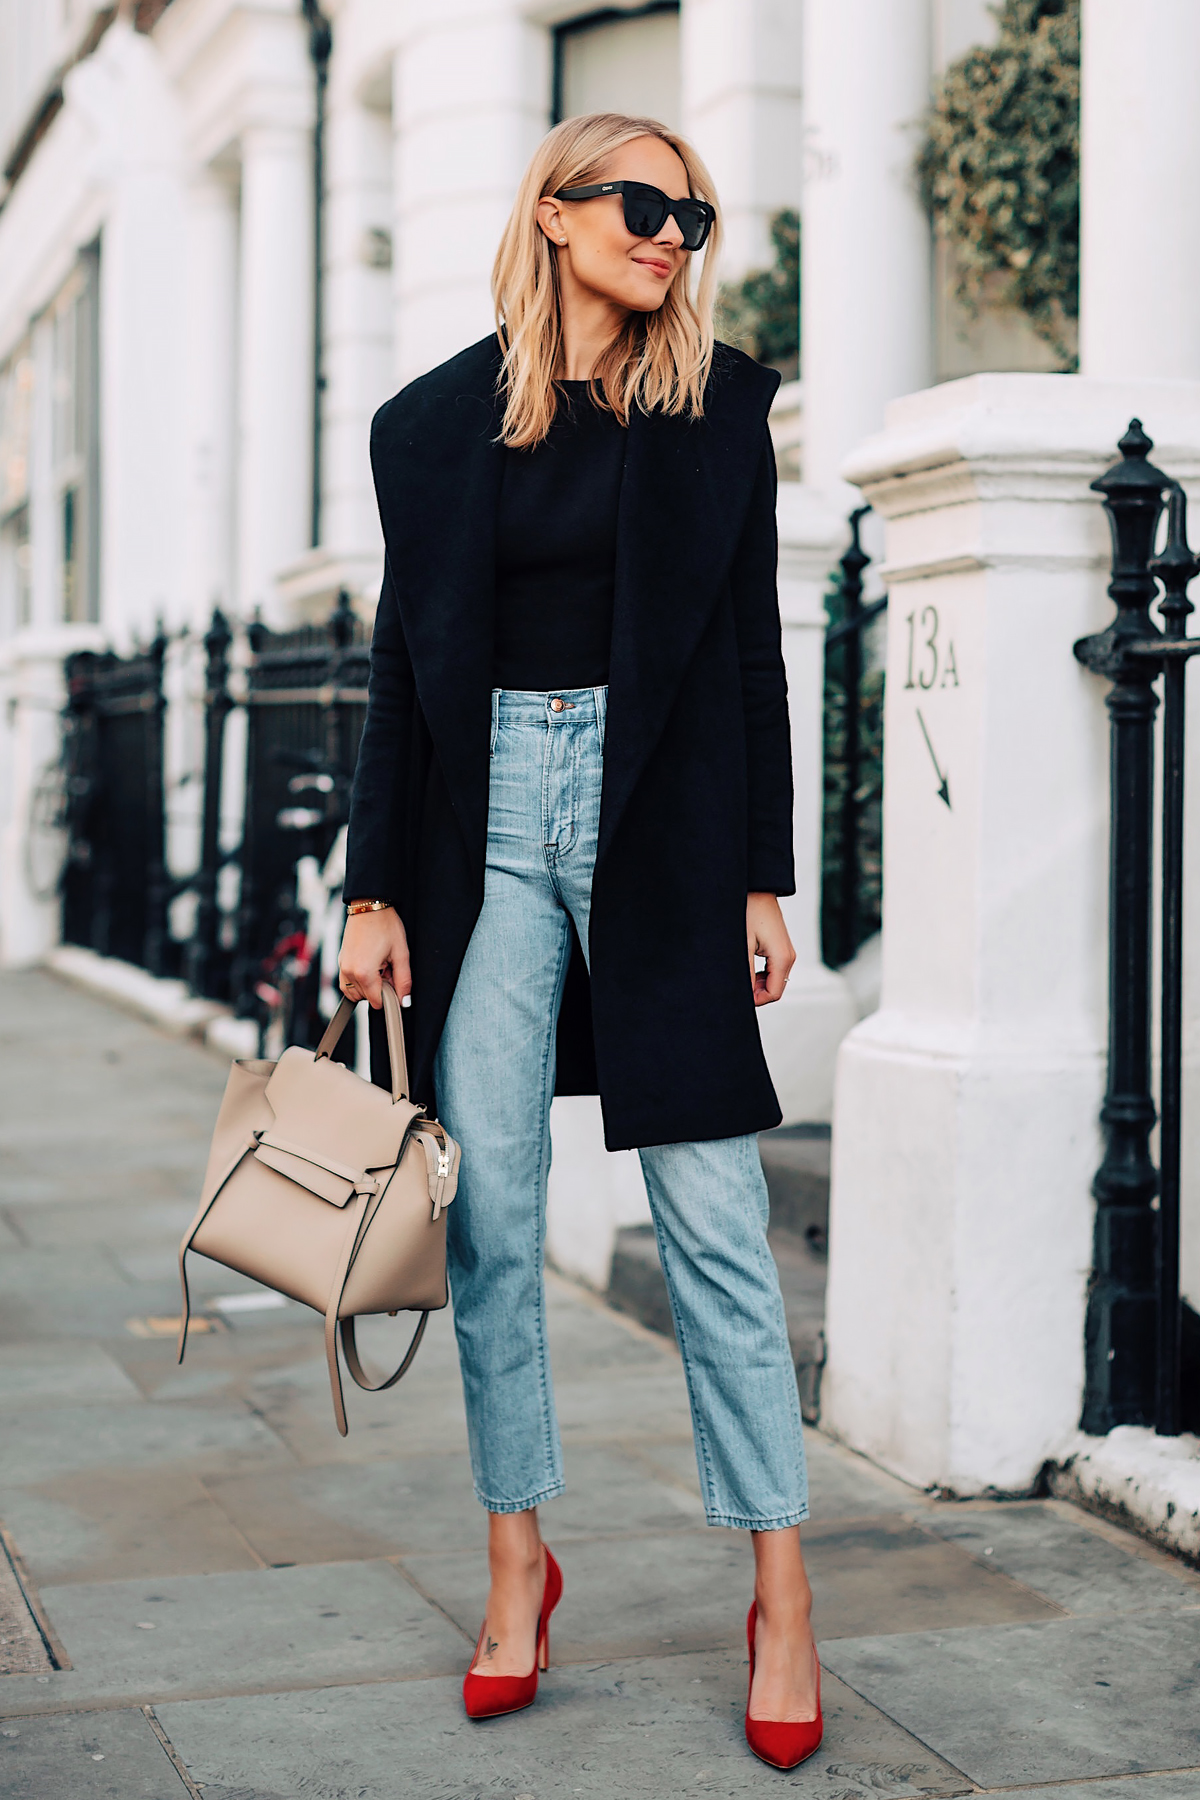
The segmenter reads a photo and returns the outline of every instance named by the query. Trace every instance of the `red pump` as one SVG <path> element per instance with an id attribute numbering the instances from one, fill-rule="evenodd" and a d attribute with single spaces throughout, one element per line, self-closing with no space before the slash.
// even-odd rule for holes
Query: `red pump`
<path id="1" fill-rule="evenodd" d="M 531 1705 L 536 1697 L 539 1671 L 547 1671 L 549 1664 L 549 1619 L 562 1596 L 563 1582 L 561 1570 L 551 1552 L 546 1548 L 546 1579 L 538 1622 L 535 1666 L 528 1676 L 481 1676 L 473 1672 L 486 1629 L 486 1618 L 481 1629 L 471 1667 L 464 1678 L 463 1690 L 464 1706 L 469 1717 L 479 1719 L 501 1715 L 523 1709 Z"/>
<path id="2" fill-rule="evenodd" d="M 749 1709 L 749 1691 L 745 1721 L 745 1735 L 750 1748 L 764 1762 L 784 1770 L 791 1770 L 815 1753 L 823 1739 L 823 1721 L 820 1703 L 820 1665 L 814 1648 L 814 1658 L 817 1662 L 817 1713 L 814 1720 L 797 1722 L 779 1721 L 752 1718 Z M 757 1618 L 757 1602 L 751 1605 L 747 1620 L 747 1631 L 750 1667 L 750 1685 L 752 1689 L 755 1667 L 755 1642 Z"/>

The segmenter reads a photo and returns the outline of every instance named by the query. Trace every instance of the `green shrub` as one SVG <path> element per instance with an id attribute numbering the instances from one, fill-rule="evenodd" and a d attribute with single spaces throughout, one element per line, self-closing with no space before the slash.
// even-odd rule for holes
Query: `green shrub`
<path id="1" fill-rule="evenodd" d="M 770 268 L 749 273 L 740 283 L 722 284 L 718 301 L 718 336 L 764 363 L 779 369 L 787 381 L 798 375 L 799 353 L 800 252 L 800 220 L 797 212 L 786 209 L 774 215 L 770 229 L 776 258 Z"/>
<path id="2" fill-rule="evenodd" d="M 1078 315 L 1079 199 L 1080 0 L 1004 0 L 996 9 L 1000 33 L 994 46 L 976 46 L 948 68 L 935 90 L 917 170 L 922 196 L 938 231 L 955 247 L 956 295 L 971 313 L 978 311 L 986 278 L 1001 276 L 999 300 L 1024 310 L 1038 334 L 1067 362 L 1074 361 L 1063 324 Z"/>

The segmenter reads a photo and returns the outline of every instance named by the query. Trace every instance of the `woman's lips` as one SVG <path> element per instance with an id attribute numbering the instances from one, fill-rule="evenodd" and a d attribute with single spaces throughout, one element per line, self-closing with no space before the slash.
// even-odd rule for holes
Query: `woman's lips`
<path id="1" fill-rule="evenodd" d="M 631 259 L 642 266 L 661 276 L 666 277 L 670 275 L 672 267 L 670 262 L 660 259 L 643 257 Z"/>

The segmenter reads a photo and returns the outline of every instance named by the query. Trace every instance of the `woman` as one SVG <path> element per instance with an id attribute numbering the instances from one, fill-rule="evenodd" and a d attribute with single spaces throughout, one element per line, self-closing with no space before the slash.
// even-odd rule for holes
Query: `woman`
<path id="1" fill-rule="evenodd" d="M 707 1520 L 752 1532 L 756 1565 L 746 1737 L 764 1759 L 792 1768 L 820 1743 L 819 1677 L 797 1524 L 807 1515 L 801 1422 L 777 1276 L 766 1242 L 767 1197 L 754 1133 L 781 1120 L 756 1029 L 755 1007 L 780 999 L 794 955 L 776 897 L 793 891 L 789 733 L 775 581 L 774 466 L 766 420 L 778 377 L 712 338 L 717 223 L 711 182 L 691 147 L 656 122 L 606 114 L 563 122 L 541 144 L 523 180 L 495 262 L 498 332 L 407 387 L 376 415 L 371 450 L 387 555 L 349 833 L 341 989 L 378 1007 L 383 979 L 411 998 L 407 1022 L 414 1090 L 462 1144 L 461 1180 L 448 1225 L 448 1256 L 476 1491 L 489 1516 L 490 1595 L 464 1698 L 475 1718 L 531 1702 L 562 1577 L 539 1536 L 537 1505 L 563 1491 L 561 1455 L 547 1364 L 542 1267 L 551 1096 L 599 1091 L 609 1149 L 639 1148 L 689 1386 Z M 710 250 L 693 296 L 690 254 L 707 240 Z"/>

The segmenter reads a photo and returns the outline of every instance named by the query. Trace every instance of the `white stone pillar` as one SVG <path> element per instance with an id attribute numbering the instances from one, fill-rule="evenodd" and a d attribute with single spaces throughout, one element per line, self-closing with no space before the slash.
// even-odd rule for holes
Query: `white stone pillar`
<path id="1" fill-rule="evenodd" d="M 769 233 L 770 217 L 783 208 L 799 209 L 801 177 L 800 8 L 793 0 L 684 0 L 681 17 L 682 96 L 683 129 L 708 164 L 721 199 L 725 236 L 722 264 L 724 279 L 738 279 L 751 269 L 769 266 L 773 255 Z"/>
<path id="2" fill-rule="evenodd" d="M 1190 200 L 1200 183 L 1200 112 L 1195 103 L 1195 72 L 1200 66 L 1200 9 L 1193 0 L 1154 0 L 1134 7 L 1123 0 L 1082 0 L 1082 34 L 1080 361 L 1084 375 L 1115 378 L 1200 378 L 1200 214 Z"/>
<path id="3" fill-rule="evenodd" d="M 395 58 L 393 91 L 396 372 L 401 383 L 434 366 L 486 334 L 494 325 L 489 280 L 495 251 L 519 181 L 533 148 L 549 127 L 550 41 L 547 29 L 527 20 L 514 0 L 449 0 L 413 19 Z"/>
<path id="4" fill-rule="evenodd" d="M 312 158 L 310 130 L 293 125 L 257 124 L 242 134 L 239 373 L 238 600 L 244 614 L 260 606 L 269 622 L 278 622 L 273 596 L 275 575 L 310 545 L 312 401 Z"/>
<path id="5" fill-rule="evenodd" d="M 1101 1152 L 1097 1119 L 1104 1079 L 1108 785 L 1106 685 L 1075 663 L 1072 642 L 1108 623 L 1109 534 L 1090 481 L 1116 458 L 1115 443 L 1134 411 L 1155 423 L 1156 459 L 1188 479 L 1200 472 L 1200 384 L 1092 382 L 1075 376 L 980 375 L 893 403 L 884 432 L 854 455 L 847 469 L 886 520 L 890 591 L 884 786 L 885 879 L 882 1007 L 845 1039 L 837 1072 L 823 1424 L 906 1479 L 963 1493 L 1026 1491 L 1077 1426 L 1082 1393 L 1084 1312 L 1094 1209 L 1089 1188 Z"/>
<path id="6" fill-rule="evenodd" d="M 325 388 L 322 435 L 323 463 L 322 542 L 334 559 L 371 558 L 376 587 L 382 563 L 382 546 L 369 461 L 369 432 L 372 415 L 394 389 L 391 302 L 392 275 L 391 114 L 364 106 L 355 93 L 331 91 L 327 143 L 325 342 Z"/>
<path id="7" fill-rule="evenodd" d="M 804 385 L 804 481 L 825 492 L 846 494 L 838 472 L 848 451 L 881 426 L 886 402 L 928 385 L 933 377 L 931 234 L 912 176 L 919 119 L 928 103 L 931 65 L 930 0 L 804 0 L 804 155 L 801 354 Z"/>
<path id="8" fill-rule="evenodd" d="M 96 626 L 61 625 L 47 629 L 24 630 L 0 649 L 0 701 L 7 718 L 7 791 L 4 797 L 5 814 L 0 831 L 0 966 L 19 967 L 35 964 L 60 940 L 61 904 L 55 885 L 66 843 L 54 826 L 53 782 L 61 747 L 60 716 L 65 701 L 64 658 L 74 650 L 103 648 L 102 634 Z"/>
<path id="9" fill-rule="evenodd" d="M 791 725 L 794 792 L 793 829 L 797 892 L 780 903 L 798 956 L 782 1001 L 759 1011 L 760 1033 L 786 1124 L 825 1122 L 831 1117 L 834 1068 L 838 1045 L 857 1017 L 853 999 L 844 977 L 822 964 L 820 941 L 821 838 L 822 834 L 824 641 L 827 619 L 824 604 L 829 574 L 844 543 L 844 521 L 811 490 L 796 483 L 779 484 L 779 590 Z"/>
<path id="10" fill-rule="evenodd" d="M 181 574 L 184 615 L 193 625 L 203 626 L 215 604 L 228 609 L 235 593 L 234 497 L 236 462 L 237 285 L 238 223 L 236 197 L 229 179 L 204 169 L 190 182 L 187 193 L 185 323 L 187 354 L 183 369 L 185 428 L 185 550 Z"/>

